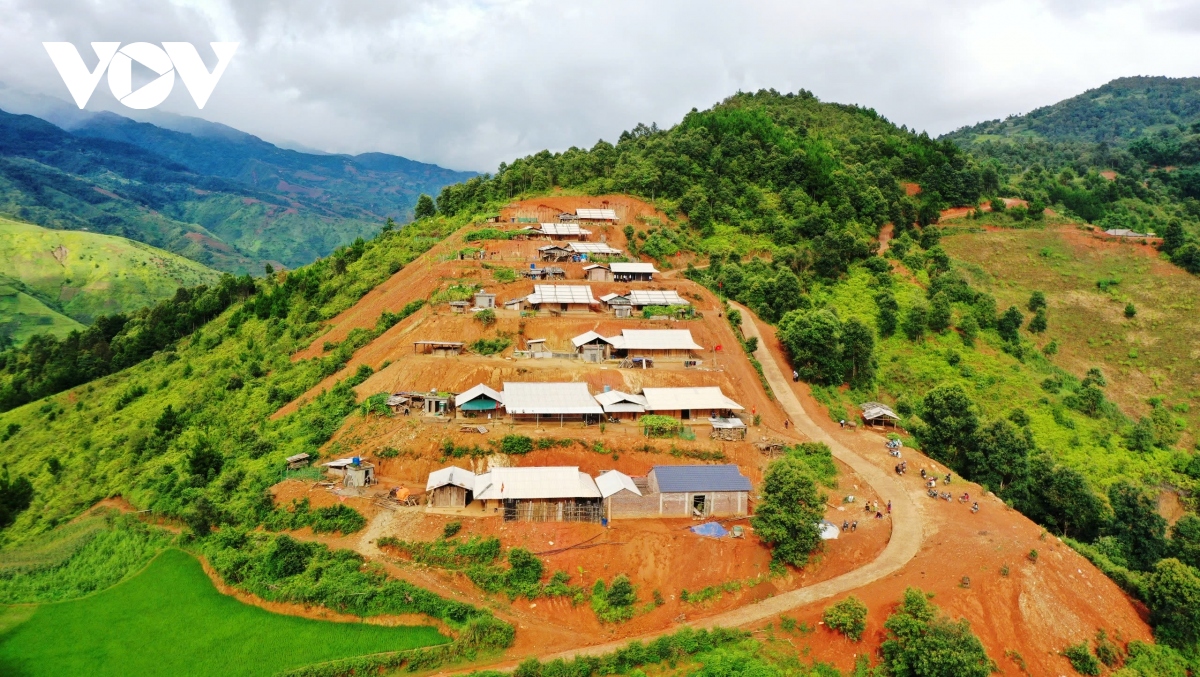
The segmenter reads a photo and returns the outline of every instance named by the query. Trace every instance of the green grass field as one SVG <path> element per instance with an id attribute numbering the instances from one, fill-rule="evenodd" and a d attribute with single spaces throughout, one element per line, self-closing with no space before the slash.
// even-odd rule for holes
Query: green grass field
<path id="1" fill-rule="evenodd" d="M 48 306 L 37 298 L 22 291 L 21 286 L 0 273 L 0 326 L 17 344 L 21 344 L 34 334 L 49 333 L 58 336 L 64 336 L 74 330 L 82 330 L 84 325 Z"/>
<path id="2" fill-rule="evenodd" d="M 219 277 L 219 273 L 198 263 L 142 243 L 118 237 L 87 232 L 54 230 L 26 223 L 0 218 L 0 273 L 24 285 L 24 292 L 34 297 L 51 309 L 85 324 L 90 323 L 97 315 L 131 311 L 173 295 L 178 287 L 214 283 Z M 0 305 L 0 321 L 9 321 L 16 311 Z M 40 329 L 63 333 L 73 328 L 51 324 Z"/>
<path id="3" fill-rule="evenodd" d="M 30 607 L 0 608 L 0 674 L 27 677 L 46 675 L 270 675 L 280 671 L 339 658 L 439 644 L 448 640 L 431 627 L 385 627 L 365 624 L 325 622 L 275 614 L 218 593 L 196 559 L 179 550 L 167 550 L 136 577 L 93 596 L 74 601 L 42 605 L 30 614 Z"/>

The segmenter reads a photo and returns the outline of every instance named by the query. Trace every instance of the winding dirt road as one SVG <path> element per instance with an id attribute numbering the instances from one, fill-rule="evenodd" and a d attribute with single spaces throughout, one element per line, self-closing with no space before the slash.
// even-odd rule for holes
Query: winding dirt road
<path id="1" fill-rule="evenodd" d="M 916 556 L 922 545 L 923 533 L 922 514 L 899 479 L 889 474 L 840 443 L 814 422 L 795 395 L 783 369 L 765 346 L 758 320 L 750 310 L 738 304 L 730 303 L 742 313 L 744 335 L 759 338 L 759 346 L 754 355 L 762 363 L 765 376 L 779 403 L 799 431 L 812 440 L 827 443 L 834 457 L 850 466 L 879 496 L 880 502 L 891 501 L 893 505 L 891 537 L 883 552 L 871 562 L 840 576 L 803 588 L 785 593 L 717 615 L 689 622 L 648 635 L 582 647 L 538 657 L 543 662 L 583 655 L 599 655 L 612 652 L 633 641 L 649 641 L 662 634 L 673 632 L 684 625 L 696 628 L 737 627 L 758 622 L 806 605 L 852 591 L 896 572 Z M 482 668 L 502 670 L 515 668 L 519 659 L 514 658 L 494 666 L 472 666 L 472 670 Z"/>

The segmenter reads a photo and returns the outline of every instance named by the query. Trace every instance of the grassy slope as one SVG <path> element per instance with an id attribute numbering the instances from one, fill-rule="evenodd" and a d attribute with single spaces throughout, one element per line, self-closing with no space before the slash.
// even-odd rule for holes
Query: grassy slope
<path id="1" fill-rule="evenodd" d="M 24 292 L 24 285 L 6 276 L 0 275 L 0 331 L 4 331 L 18 344 L 22 343 L 34 334 L 49 333 L 58 336 L 64 336 L 74 330 L 83 330 L 84 325 L 48 306 L 40 300 Z"/>
<path id="2" fill-rule="evenodd" d="M 99 315 L 130 311 L 172 296 L 177 288 L 214 283 L 219 277 L 219 273 L 198 263 L 142 243 L 117 237 L 86 232 L 52 230 L 26 223 L 0 218 L 0 271 L 24 284 L 30 291 L 74 320 L 87 324 Z M 53 253 L 55 249 L 63 253 L 61 263 Z"/>
<path id="3" fill-rule="evenodd" d="M 958 383 L 964 387 L 986 420 L 1003 417 L 1019 406 L 1029 414 L 1036 443 L 1060 460 L 1084 473 L 1101 488 L 1124 476 L 1144 479 L 1153 483 L 1166 476 L 1176 463 L 1176 452 L 1160 450 L 1146 454 L 1133 454 L 1120 446 L 1112 422 L 1093 419 L 1061 406 L 1061 396 L 1048 396 L 1038 384 L 1055 373 L 1057 360 L 1049 361 L 1037 355 L 1020 362 L 999 349 L 1000 341 L 994 331 L 981 332 L 975 348 L 964 347 L 958 334 L 952 330 L 914 343 L 899 333 L 878 343 L 878 389 L 867 393 L 836 392 L 814 387 L 814 394 L 828 405 L 834 421 L 855 410 L 858 403 L 870 399 L 894 402 L 901 400 L 917 405 L 926 392 L 942 383 Z M 876 314 L 874 276 L 857 268 L 848 279 L 814 293 L 815 306 L 826 302 L 844 318 L 854 315 L 874 326 Z M 894 292 L 903 311 L 925 297 L 925 290 L 913 281 L 896 283 Z M 948 359 L 953 353 L 962 361 L 953 366 Z M 1052 333 L 1056 315 L 1051 311 Z"/>
<path id="4" fill-rule="evenodd" d="M 331 623 L 274 614 L 218 593 L 195 559 L 178 550 L 169 550 L 156 559 L 140 576 L 83 600 L 40 606 L 30 618 L 0 635 L 0 673 L 15 675 L 143 675 L 214 674 L 269 675 L 290 668 L 355 655 L 413 648 L 447 641 L 431 627 L 384 627 L 372 625 Z"/>

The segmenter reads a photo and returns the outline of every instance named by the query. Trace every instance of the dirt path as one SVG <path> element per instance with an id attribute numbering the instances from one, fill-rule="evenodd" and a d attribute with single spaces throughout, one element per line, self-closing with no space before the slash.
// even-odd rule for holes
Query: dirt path
<path id="1" fill-rule="evenodd" d="M 763 343 L 758 319 L 745 307 L 731 303 L 744 317 L 743 330 L 747 337 L 758 337 L 760 346 L 755 355 L 763 365 L 765 375 L 780 404 L 797 428 L 810 439 L 827 443 L 836 458 L 849 466 L 879 494 L 880 502 L 891 501 L 893 505 L 891 538 L 882 553 L 872 561 L 843 575 L 803 588 L 785 593 L 724 613 L 675 626 L 656 633 L 573 649 L 539 657 L 543 662 L 583 655 L 602 655 L 624 647 L 631 641 L 648 641 L 659 635 L 676 630 L 684 625 L 696 628 L 737 627 L 761 621 L 802 606 L 854 590 L 895 573 L 916 556 L 922 545 L 923 531 L 922 514 L 901 482 L 837 441 L 814 422 L 793 392 L 783 370 Z M 489 669 L 511 670 L 520 662 L 516 659 L 485 667 Z M 454 669 L 451 673 L 471 671 Z M 483 666 L 473 666 L 472 671 Z"/>

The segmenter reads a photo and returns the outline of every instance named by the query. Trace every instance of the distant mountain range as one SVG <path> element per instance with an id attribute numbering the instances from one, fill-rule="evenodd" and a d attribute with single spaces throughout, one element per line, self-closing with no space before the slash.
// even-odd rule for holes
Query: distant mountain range
<path id="1" fill-rule="evenodd" d="M 293 268 L 310 262 L 359 237 L 370 237 L 388 217 L 408 221 L 420 193 L 436 195 L 442 187 L 475 175 L 379 152 L 355 156 L 309 153 L 285 149 L 224 125 L 163 113 L 140 114 L 154 123 L 134 120 L 109 112 L 91 113 L 49 97 L 33 97 L 0 87 L 0 185 L 0 213 L 51 228 L 95 231 L 145 242 L 227 272 L 260 272 L 264 263 Z M 12 115 L 13 110 L 37 115 Z"/>
<path id="2" fill-rule="evenodd" d="M 1066 100 L 1036 109 L 1024 115 L 983 122 L 956 130 L 945 137 L 960 142 L 1001 138 L 1023 138 L 1050 141 L 1101 143 L 1123 146 L 1145 136 L 1163 131 L 1174 134 L 1191 130 L 1191 126 L 1200 122 L 1200 78 L 1178 78 L 1139 76 L 1120 78 Z"/>

